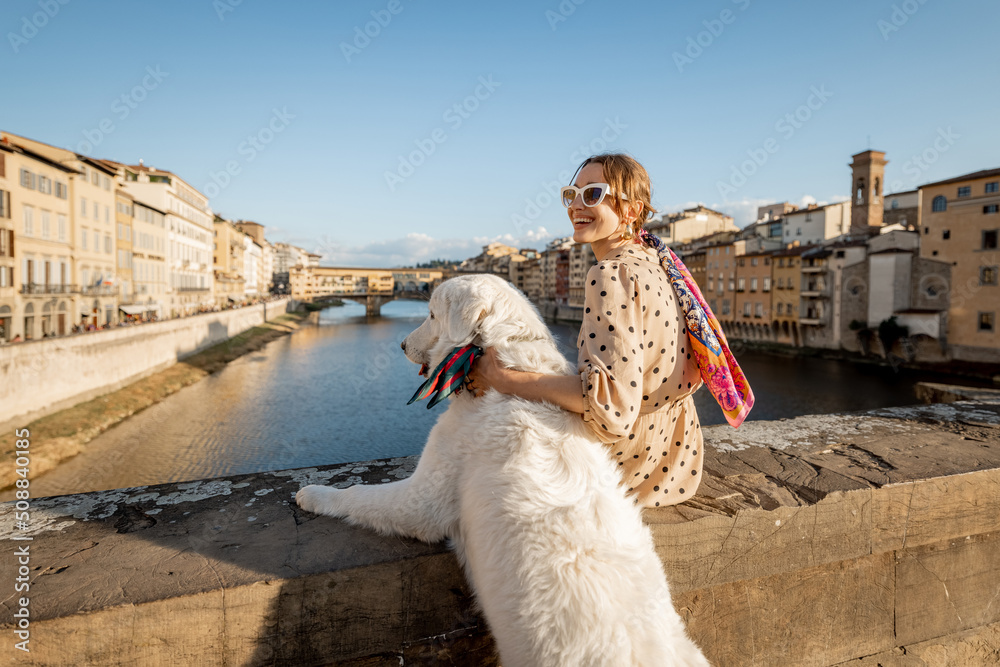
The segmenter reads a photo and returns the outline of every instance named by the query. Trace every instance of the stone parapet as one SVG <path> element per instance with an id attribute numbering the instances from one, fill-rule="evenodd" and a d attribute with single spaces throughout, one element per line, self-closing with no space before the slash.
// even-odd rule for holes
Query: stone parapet
<path id="1" fill-rule="evenodd" d="M 1000 609 L 1000 401 L 988 393 L 972 401 L 744 424 L 737 432 L 726 426 L 706 427 L 705 479 L 696 497 L 681 506 L 645 511 L 672 586 L 674 603 L 713 665 L 933 665 L 938 655 L 995 655 Z M 294 493 L 302 484 L 378 484 L 408 476 L 417 459 L 410 457 L 31 500 L 29 530 L 17 529 L 13 503 L 0 504 L 0 581 L 12 587 L 18 572 L 13 550 L 30 546 L 30 591 L 7 595 L 0 608 L 0 636 L 6 637 L 3 653 L 11 656 L 18 594 L 30 598 L 30 653 L 16 655 L 20 665 L 236 665 L 495 665 L 489 635 L 475 611 L 457 563 L 445 545 L 382 537 L 339 521 L 302 512 L 294 505 Z M 925 662 L 892 661 L 919 652 Z"/>

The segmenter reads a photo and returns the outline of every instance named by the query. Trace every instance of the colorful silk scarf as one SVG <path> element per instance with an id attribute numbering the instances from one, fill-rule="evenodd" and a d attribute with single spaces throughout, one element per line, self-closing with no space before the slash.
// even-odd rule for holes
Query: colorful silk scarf
<path id="1" fill-rule="evenodd" d="M 754 395 L 740 367 L 732 354 L 721 326 L 709 307 L 695 281 L 682 261 L 656 236 L 641 229 L 637 239 L 655 250 L 671 282 L 685 315 L 689 341 L 702 378 L 721 408 L 729 424 L 735 428 L 742 423 L 754 404 Z"/>
<path id="2" fill-rule="evenodd" d="M 448 396 L 454 393 L 462 387 L 464 379 L 476 358 L 483 354 L 482 348 L 471 344 L 460 348 L 456 347 L 429 375 L 427 380 L 420 387 L 406 405 L 426 398 L 435 394 L 427 406 L 428 409 L 432 408 Z"/>

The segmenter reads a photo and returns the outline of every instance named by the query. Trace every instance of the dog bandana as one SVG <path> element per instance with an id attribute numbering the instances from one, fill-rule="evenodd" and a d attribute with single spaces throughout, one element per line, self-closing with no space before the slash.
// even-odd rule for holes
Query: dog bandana
<path id="1" fill-rule="evenodd" d="M 721 326 L 709 307 L 695 281 L 682 261 L 656 236 L 641 229 L 637 239 L 655 250 L 671 282 L 685 315 L 689 341 L 703 380 L 720 406 L 729 424 L 736 428 L 742 423 L 754 404 L 754 395 L 740 367 L 732 354 Z"/>
<path id="2" fill-rule="evenodd" d="M 435 394 L 427 406 L 428 409 L 432 408 L 445 398 L 454 393 L 462 387 L 464 379 L 476 358 L 483 354 L 483 348 L 470 344 L 463 347 L 455 347 L 451 354 L 435 368 L 409 401 L 407 405 Z"/>

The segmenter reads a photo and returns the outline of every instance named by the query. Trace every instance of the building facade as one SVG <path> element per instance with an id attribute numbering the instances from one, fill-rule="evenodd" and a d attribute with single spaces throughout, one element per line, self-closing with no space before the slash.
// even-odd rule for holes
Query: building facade
<path id="1" fill-rule="evenodd" d="M 0 180 L 6 218 L 2 218 L 2 264 L 6 275 L 0 276 L 0 317 L 3 321 L 5 340 L 29 340 L 68 333 L 71 327 L 80 321 L 79 284 L 74 285 L 73 240 L 70 186 L 72 179 L 79 173 L 73 168 L 8 141 L 0 142 L 0 153 L 3 157 L 5 178 Z"/>
<path id="2" fill-rule="evenodd" d="M 132 261 L 133 293 L 124 311 L 133 315 L 164 317 L 169 311 L 166 306 L 168 297 L 168 263 L 166 253 L 168 245 L 168 236 L 166 226 L 166 215 L 163 211 L 133 197 L 132 248 Z"/>
<path id="3" fill-rule="evenodd" d="M 213 223 L 214 217 L 206 197 L 175 174 L 147 166 L 141 162 L 137 165 L 117 164 L 124 188 L 134 197 L 164 212 L 168 243 L 167 247 L 168 289 L 166 306 L 172 317 L 189 314 L 214 307 L 213 286 Z"/>
<path id="4" fill-rule="evenodd" d="M 1000 208 L 1000 168 L 972 173 L 920 186 L 921 258 L 945 262 L 951 265 L 951 296 L 947 319 L 947 343 L 955 359 L 1000 362 Z"/>

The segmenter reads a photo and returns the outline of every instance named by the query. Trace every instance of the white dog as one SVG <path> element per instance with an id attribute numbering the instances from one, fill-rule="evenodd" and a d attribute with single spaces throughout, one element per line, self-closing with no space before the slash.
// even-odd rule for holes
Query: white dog
<path id="1" fill-rule="evenodd" d="M 387 535 L 404 535 L 430 542 L 450 538 L 495 639 L 504 667 L 708 666 L 708 662 L 687 635 L 672 604 L 665 575 L 639 508 L 626 496 L 615 465 L 579 417 L 553 405 L 526 401 L 490 390 L 478 399 L 465 392 L 455 397 L 434 426 L 412 477 L 398 482 L 341 489 L 311 485 L 298 491 L 296 501 L 305 510 L 344 519 Z M 402 343 L 407 357 L 424 368 L 435 366 L 455 348 L 472 342 L 496 348 L 501 363 L 514 369 L 553 374 L 573 373 L 534 307 L 512 286 L 496 276 L 477 275 L 452 278 L 437 288 L 429 303 L 429 317 Z"/>

